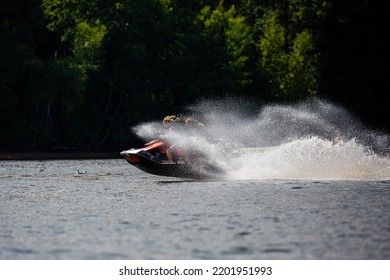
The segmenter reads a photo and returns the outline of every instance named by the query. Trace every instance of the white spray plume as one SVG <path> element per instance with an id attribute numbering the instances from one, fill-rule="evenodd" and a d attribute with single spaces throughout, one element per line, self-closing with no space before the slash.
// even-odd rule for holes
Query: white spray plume
<path id="1" fill-rule="evenodd" d="M 186 149 L 190 149 L 198 151 L 210 162 L 217 165 L 225 171 L 224 179 L 235 180 L 279 179 L 338 180 L 390 180 L 390 139 L 388 135 L 372 131 L 366 128 L 347 111 L 341 107 L 319 100 L 314 100 L 294 105 L 272 105 L 255 107 L 254 105 L 241 100 L 224 99 L 217 101 L 203 101 L 188 108 L 187 115 L 194 117 L 205 123 L 204 127 L 197 132 L 181 130 L 167 134 L 168 141 Z M 163 130 L 162 122 L 152 122 L 139 125 L 133 129 L 137 135 L 146 141 L 160 137 Z M 341 141 L 335 142 L 337 136 Z"/>

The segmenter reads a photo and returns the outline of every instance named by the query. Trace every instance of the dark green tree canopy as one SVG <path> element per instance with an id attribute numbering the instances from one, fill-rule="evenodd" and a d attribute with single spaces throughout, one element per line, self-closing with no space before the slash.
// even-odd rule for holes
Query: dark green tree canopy
<path id="1" fill-rule="evenodd" d="M 388 50 L 385 29 L 389 6 L 385 1 L 375 4 L 368 1 L 290 0 L 267 1 L 157 0 L 130 1 L 94 0 L 39 0 L 15 1 L 5 0 L 0 10 L 0 123 L 2 127 L 1 146 L 3 150 L 32 150 L 59 147 L 87 150 L 108 149 L 121 149 L 131 141 L 130 127 L 140 122 L 159 118 L 166 114 L 177 113 L 197 100 L 229 95 L 248 98 L 254 102 L 277 102 L 290 103 L 318 96 L 322 96 L 340 102 L 363 116 L 365 120 L 378 127 L 389 129 L 387 110 L 390 99 L 386 96 L 388 68 L 385 64 Z"/>

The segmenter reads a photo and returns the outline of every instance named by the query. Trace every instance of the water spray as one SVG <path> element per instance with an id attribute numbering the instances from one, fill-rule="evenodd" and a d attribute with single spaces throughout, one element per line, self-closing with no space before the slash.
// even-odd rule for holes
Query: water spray
<path id="1" fill-rule="evenodd" d="M 253 105 L 237 100 L 225 100 L 216 101 L 202 101 L 188 108 L 188 114 L 203 121 L 206 125 L 197 133 L 190 133 L 184 129 L 168 133 L 164 132 L 160 121 L 142 124 L 134 128 L 135 133 L 144 140 L 158 138 L 164 133 L 170 143 L 174 143 L 186 149 L 196 150 L 211 163 L 224 170 L 224 179 L 233 180 L 285 179 L 316 180 L 390 180 L 390 139 L 388 135 L 372 131 L 367 128 L 345 109 L 330 103 L 319 100 L 314 100 L 294 105 L 273 105 L 261 106 L 255 110 Z"/>

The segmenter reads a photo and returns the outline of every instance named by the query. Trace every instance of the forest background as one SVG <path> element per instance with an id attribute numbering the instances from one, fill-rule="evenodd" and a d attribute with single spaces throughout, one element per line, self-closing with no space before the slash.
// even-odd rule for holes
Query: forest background
<path id="1" fill-rule="evenodd" d="M 278 103 L 289 104 L 317 97 L 340 104 L 355 114 L 368 126 L 389 133 L 389 66 L 388 19 L 390 12 L 387 1 L 345 0 L 245 0 L 239 1 L 183 0 L 0 0 L 0 152 L 68 151 L 118 151 L 129 147 L 137 141 L 131 134 L 131 127 L 141 122 L 162 119 L 163 115 L 181 112 L 185 107 L 203 98 L 221 98 L 228 96 L 247 99 L 259 104 Z"/>

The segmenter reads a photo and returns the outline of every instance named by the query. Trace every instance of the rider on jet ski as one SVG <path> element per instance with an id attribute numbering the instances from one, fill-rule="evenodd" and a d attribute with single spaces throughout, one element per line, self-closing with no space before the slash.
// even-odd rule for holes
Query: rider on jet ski
<path id="1" fill-rule="evenodd" d="M 174 161 L 175 158 L 184 158 L 184 162 L 188 162 L 189 158 L 189 153 L 184 151 L 184 149 L 178 147 L 174 144 L 170 146 L 166 152 L 167 157 L 168 161 Z M 183 123 L 179 116 L 173 115 L 171 115 L 169 116 L 164 117 L 163 122 L 163 126 L 169 130 L 170 131 L 174 131 L 183 127 Z M 186 118 L 184 122 L 184 126 L 188 129 L 190 129 L 199 128 L 204 126 L 204 124 L 195 119 L 191 118 Z"/>

